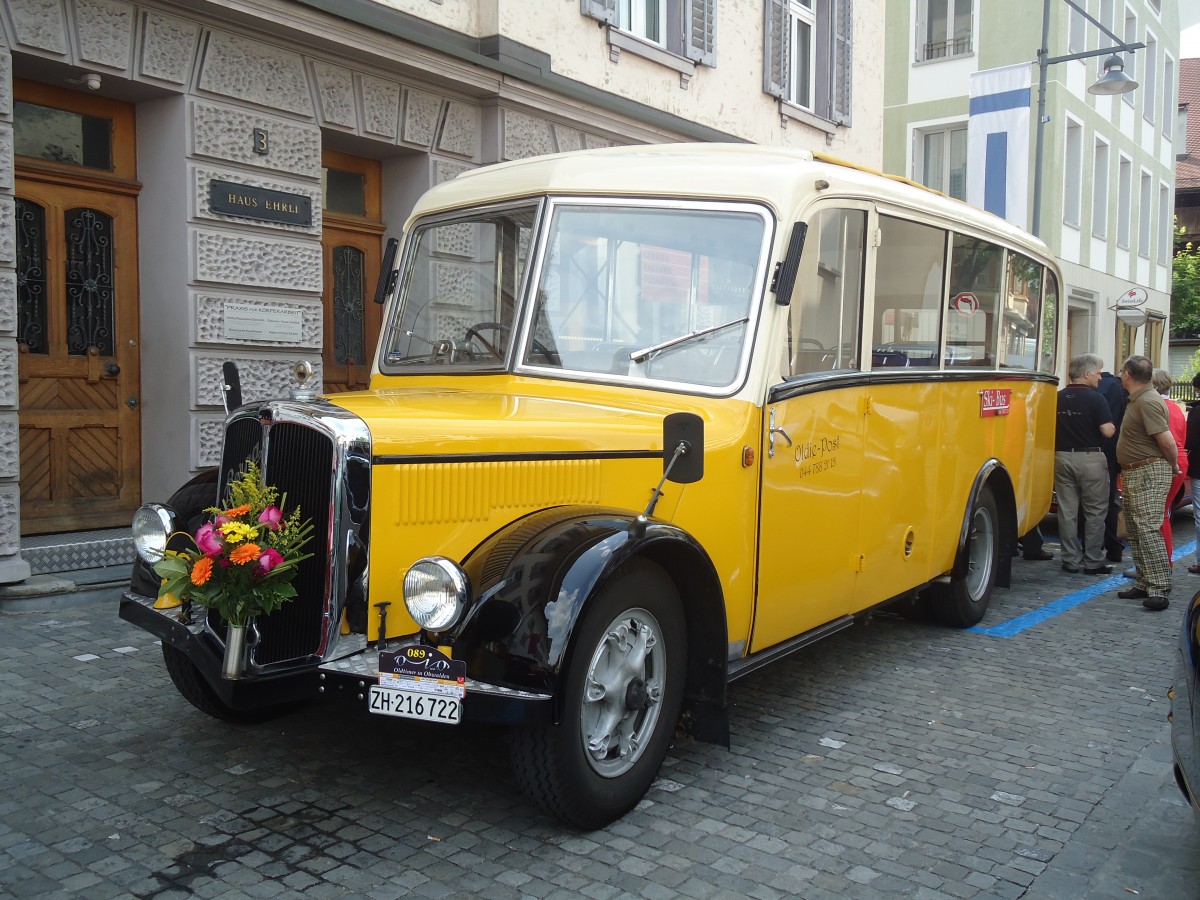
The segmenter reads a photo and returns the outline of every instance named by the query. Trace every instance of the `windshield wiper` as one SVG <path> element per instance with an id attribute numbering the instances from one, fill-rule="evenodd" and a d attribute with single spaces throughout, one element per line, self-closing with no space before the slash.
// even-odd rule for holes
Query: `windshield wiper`
<path id="1" fill-rule="evenodd" d="M 701 338 L 735 325 L 747 323 L 750 317 L 746 316 L 704 329 L 696 331 L 670 339 L 659 344 L 639 350 L 631 352 L 629 356 L 631 362 L 639 364 L 644 362 L 661 351 Z"/>

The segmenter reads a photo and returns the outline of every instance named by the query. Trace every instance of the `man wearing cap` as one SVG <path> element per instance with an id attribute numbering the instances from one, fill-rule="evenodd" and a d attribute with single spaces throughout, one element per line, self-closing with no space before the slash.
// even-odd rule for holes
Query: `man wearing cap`
<path id="1" fill-rule="evenodd" d="M 1163 512 L 1173 478 L 1181 472 L 1178 462 L 1176 442 L 1169 429 L 1169 416 L 1164 400 L 1152 386 L 1153 364 L 1145 356 L 1133 355 L 1124 362 L 1119 376 L 1129 396 L 1117 446 L 1117 460 L 1121 467 L 1125 519 L 1137 575 L 1133 586 L 1117 593 L 1123 599 L 1140 599 L 1146 609 L 1157 611 L 1167 609 L 1171 585 L 1171 570 L 1161 529 Z"/>

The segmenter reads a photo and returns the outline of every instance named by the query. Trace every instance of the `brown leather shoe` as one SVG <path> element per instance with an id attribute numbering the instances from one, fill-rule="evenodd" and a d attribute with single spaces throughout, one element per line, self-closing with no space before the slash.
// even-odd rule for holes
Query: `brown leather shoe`
<path id="1" fill-rule="evenodd" d="M 1131 600 L 1145 600 L 1149 598 L 1149 593 L 1140 588 L 1132 587 L 1128 589 L 1117 592 L 1117 596 L 1122 599 Z"/>
<path id="2" fill-rule="evenodd" d="M 1169 608 L 1169 600 L 1165 597 L 1155 596 L 1151 596 L 1143 600 L 1143 605 L 1146 609 L 1154 611 L 1161 611 Z"/>

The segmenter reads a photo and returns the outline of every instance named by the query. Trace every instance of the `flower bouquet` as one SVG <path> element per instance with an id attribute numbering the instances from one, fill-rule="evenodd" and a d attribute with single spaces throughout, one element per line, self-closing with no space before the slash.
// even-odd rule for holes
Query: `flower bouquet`
<path id="1" fill-rule="evenodd" d="M 298 506 L 285 516 L 277 489 L 263 484 L 259 467 L 251 461 L 240 475 L 228 485 L 229 508 L 207 508 L 213 520 L 201 526 L 194 536 L 188 535 L 196 549 L 169 551 L 153 568 L 162 580 L 158 597 L 169 595 L 216 610 L 229 626 L 245 627 L 253 617 L 273 612 L 298 593 L 292 583 L 299 563 L 314 554 L 301 552 L 314 531 L 311 520 L 301 521 Z"/>

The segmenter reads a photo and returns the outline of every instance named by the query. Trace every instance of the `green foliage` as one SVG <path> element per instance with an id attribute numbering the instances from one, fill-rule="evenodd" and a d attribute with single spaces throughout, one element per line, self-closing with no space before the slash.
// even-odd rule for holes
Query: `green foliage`
<path id="1" fill-rule="evenodd" d="M 1183 242 L 1183 228 L 1176 231 L 1171 302 L 1171 324 L 1170 333 L 1172 337 L 1200 337 L 1200 248 L 1190 241 Z"/>
<path id="2" fill-rule="evenodd" d="M 310 519 L 302 522 L 298 506 L 285 516 L 276 487 L 264 485 L 257 465 L 251 462 L 240 476 L 229 485 L 230 508 L 210 508 L 206 511 L 214 518 L 189 537 L 196 548 L 169 553 L 153 567 L 162 580 L 159 597 L 169 594 L 216 610 L 229 625 L 246 625 L 254 616 L 270 614 L 296 595 L 293 582 L 298 564 L 313 555 L 302 551 L 314 532 Z"/>

